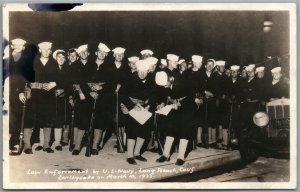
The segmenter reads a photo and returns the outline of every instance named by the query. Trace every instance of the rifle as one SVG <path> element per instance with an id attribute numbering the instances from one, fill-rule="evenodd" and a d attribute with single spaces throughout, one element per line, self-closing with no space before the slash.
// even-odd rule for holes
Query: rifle
<path id="1" fill-rule="evenodd" d="M 203 143 L 205 148 L 208 148 L 209 147 L 208 132 L 208 99 L 205 99 L 205 115 L 204 124 L 203 131 L 201 137 L 201 139 Z"/>
<path id="2" fill-rule="evenodd" d="M 27 82 L 25 85 L 24 92 L 26 100 L 25 101 L 22 107 L 22 113 L 21 122 L 21 126 L 19 138 L 19 147 L 17 152 L 11 152 L 10 156 L 11 155 L 21 155 L 22 152 L 24 147 L 23 139 L 24 137 L 24 128 L 25 116 L 26 108 L 27 92 L 27 88 L 28 90 Z"/>
<path id="3" fill-rule="evenodd" d="M 116 121 L 116 125 L 115 129 L 117 140 L 117 146 L 118 144 L 117 152 L 120 153 L 125 153 L 124 147 L 124 143 L 122 138 L 120 134 L 119 121 L 119 111 L 118 106 L 119 108 L 118 91 L 116 94 L 116 118 L 115 116 Z"/>
<path id="4" fill-rule="evenodd" d="M 228 133 L 228 138 L 227 145 L 227 149 L 231 149 L 230 148 L 232 133 L 232 122 L 233 112 L 233 108 L 234 102 L 231 103 L 230 112 L 229 120 Z"/>
<path id="5" fill-rule="evenodd" d="M 154 119 L 154 133 L 153 137 L 154 141 L 156 141 L 158 145 L 159 155 L 162 155 L 163 153 L 163 148 L 160 138 L 158 131 L 157 122 L 157 115 L 155 112 Z"/>
<path id="6" fill-rule="evenodd" d="M 90 123 L 89 129 L 87 131 L 87 144 L 85 156 L 88 157 L 92 156 L 91 155 L 92 145 L 92 141 L 93 141 L 92 137 L 94 130 L 93 126 L 94 116 L 96 105 L 96 103 L 97 99 L 94 99 L 93 109 L 92 111 Z"/>

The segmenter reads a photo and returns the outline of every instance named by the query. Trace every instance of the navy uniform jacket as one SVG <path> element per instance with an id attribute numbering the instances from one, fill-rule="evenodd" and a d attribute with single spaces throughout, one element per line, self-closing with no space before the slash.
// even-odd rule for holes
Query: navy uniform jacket
<path id="1" fill-rule="evenodd" d="M 247 80 L 244 85 L 243 94 L 242 96 L 244 101 L 251 100 L 249 101 L 260 100 L 262 96 L 258 79 L 255 77 L 250 81 Z"/>
<path id="2" fill-rule="evenodd" d="M 273 85 L 272 82 L 270 82 L 267 88 L 267 93 L 266 95 L 268 96 L 268 100 L 270 100 L 272 98 L 278 98 L 278 99 L 283 97 L 288 98 L 289 98 L 289 87 L 288 83 L 284 82 L 284 80 L 283 79 L 279 79 L 281 80 L 277 83 Z"/>
<path id="3" fill-rule="evenodd" d="M 233 78 L 229 78 L 227 81 L 227 90 L 228 96 L 230 100 L 234 100 L 238 102 L 238 104 L 241 100 L 243 87 L 245 82 L 245 81 L 239 77 L 238 77 L 234 83 L 232 79 Z"/>

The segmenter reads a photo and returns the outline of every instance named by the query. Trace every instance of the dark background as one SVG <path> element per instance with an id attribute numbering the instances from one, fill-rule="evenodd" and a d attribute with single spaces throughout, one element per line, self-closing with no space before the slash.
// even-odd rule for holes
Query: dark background
<path id="1" fill-rule="evenodd" d="M 10 38 L 22 38 L 33 44 L 37 44 L 43 41 L 50 41 L 54 43 L 54 49 L 59 48 L 67 49 L 88 43 L 92 54 L 94 52 L 99 42 L 104 42 L 112 49 L 117 46 L 121 46 L 127 49 L 126 52 L 127 56 L 138 55 L 142 49 L 148 48 L 154 50 L 154 56 L 160 58 L 164 58 L 166 54 L 171 53 L 177 54 L 181 57 L 190 60 L 190 55 L 197 54 L 202 55 L 208 58 L 222 59 L 226 60 L 228 65 L 235 64 L 242 65 L 246 65 L 250 63 L 259 63 L 266 60 L 267 56 L 278 56 L 289 53 L 289 12 L 279 11 L 192 11 L 101 11 L 97 12 L 11 12 L 9 20 Z M 263 21 L 271 19 L 273 23 L 271 31 L 267 33 L 263 33 Z"/>

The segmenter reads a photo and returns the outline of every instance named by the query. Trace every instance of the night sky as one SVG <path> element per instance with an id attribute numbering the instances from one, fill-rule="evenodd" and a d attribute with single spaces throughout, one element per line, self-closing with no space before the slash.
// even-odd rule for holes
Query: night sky
<path id="1" fill-rule="evenodd" d="M 242 65 L 246 65 L 250 63 L 258 63 L 266 59 L 266 56 L 278 56 L 289 53 L 289 16 L 288 12 L 280 11 L 273 12 L 257 11 L 130 11 L 101 11 L 97 12 L 10 12 L 10 38 L 22 38 L 33 44 L 37 44 L 42 41 L 52 41 L 54 44 L 54 49 L 59 48 L 67 49 L 88 43 L 92 54 L 100 41 L 108 45 L 111 49 L 117 46 L 121 46 L 127 49 L 126 56 L 139 55 L 139 52 L 144 48 L 152 49 L 158 58 L 164 58 L 167 53 L 174 53 L 185 59 L 190 60 L 190 56 L 194 54 L 202 55 L 206 58 L 213 58 L 226 60 L 228 65 L 235 64 Z M 268 16 L 273 22 L 272 30 L 267 33 L 263 33 L 263 22 Z"/>

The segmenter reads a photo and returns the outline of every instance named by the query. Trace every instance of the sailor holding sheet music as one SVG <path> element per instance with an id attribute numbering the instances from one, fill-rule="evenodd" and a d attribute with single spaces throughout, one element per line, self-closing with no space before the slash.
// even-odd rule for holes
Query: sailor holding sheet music
<path id="1" fill-rule="evenodd" d="M 168 67 L 170 70 L 169 75 L 165 72 L 157 72 L 155 80 L 157 85 L 165 87 L 167 89 L 163 93 L 166 101 L 166 105 L 172 105 L 172 109 L 166 117 L 166 123 L 162 126 L 166 126 L 163 128 L 166 132 L 166 142 L 165 140 L 163 155 L 155 161 L 161 163 L 170 160 L 170 156 L 171 148 L 173 144 L 175 137 L 180 139 L 178 156 L 177 158 L 176 165 L 184 165 L 185 154 L 188 142 L 192 137 L 195 127 L 192 122 L 192 116 L 190 108 L 191 105 L 195 105 L 191 97 L 188 93 L 186 89 L 186 79 L 181 76 L 176 75 L 176 74 L 172 76 L 173 68 L 175 69 L 178 62 L 178 56 L 174 55 L 168 55 Z"/>
<path id="2" fill-rule="evenodd" d="M 147 160 L 140 153 L 142 147 L 144 143 L 146 137 L 148 137 L 150 130 L 152 113 L 151 113 L 153 105 L 153 101 L 151 97 L 152 93 L 150 82 L 147 77 L 151 64 L 148 60 L 138 60 L 136 64 L 137 73 L 134 73 L 132 79 L 125 85 L 129 87 L 128 88 L 123 101 L 120 105 L 121 105 L 121 110 L 123 114 L 127 115 L 126 127 L 127 141 L 127 162 L 130 164 L 137 164 L 135 160 L 146 162 Z"/>

